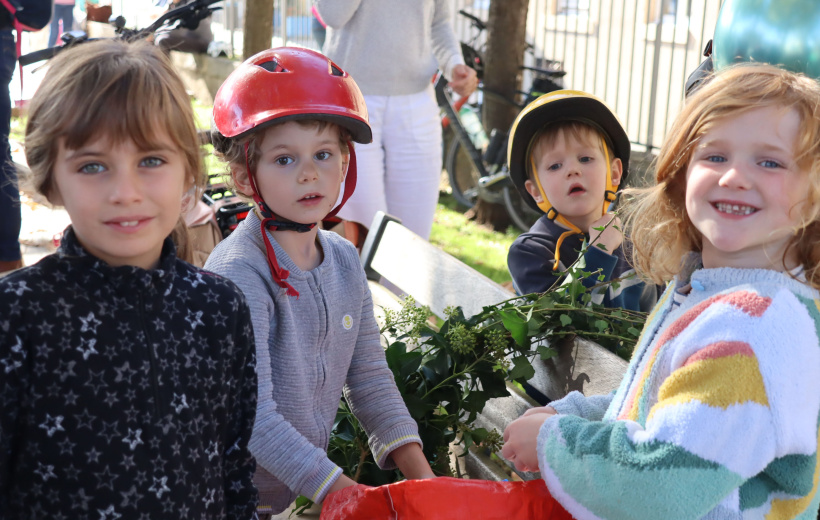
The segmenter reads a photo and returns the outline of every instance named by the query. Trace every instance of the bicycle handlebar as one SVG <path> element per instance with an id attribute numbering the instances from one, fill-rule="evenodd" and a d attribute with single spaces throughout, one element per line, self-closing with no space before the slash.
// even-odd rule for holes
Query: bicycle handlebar
<path id="1" fill-rule="evenodd" d="M 483 31 L 486 29 L 486 23 L 482 20 L 471 14 L 462 9 L 458 13 L 471 20 L 474 25 L 480 30 Z"/>
<path id="2" fill-rule="evenodd" d="M 62 47 L 50 47 L 20 56 L 19 60 L 20 66 L 25 66 L 40 61 L 49 59 L 57 54 Z"/>
<path id="3" fill-rule="evenodd" d="M 194 21 L 198 22 L 220 8 L 211 8 L 210 6 L 223 0 L 195 0 L 195 1 L 167 12 L 160 16 L 157 20 L 147 27 L 135 33 L 132 38 L 137 39 L 153 33 L 168 22 L 182 21 L 184 26 L 190 29 L 185 22 L 193 23 Z M 196 25 L 192 26 L 195 30 Z"/>
<path id="4" fill-rule="evenodd" d="M 170 26 L 176 22 L 188 29 L 195 29 L 199 22 L 221 7 L 210 7 L 214 4 L 223 0 L 196 0 L 190 3 L 167 12 L 160 16 L 157 20 L 147 27 L 139 30 L 127 30 L 123 28 L 124 20 L 121 16 L 116 19 L 112 18 L 112 24 L 117 20 L 117 38 L 131 42 L 145 37 L 155 32 L 164 26 Z M 96 40 L 85 37 L 76 37 L 61 45 L 32 52 L 19 57 L 20 64 L 24 66 L 51 58 L 60 52 L 78 43 Z"/>
<path id="5" fill-rule="evenodd" d="M 537 74 L 553 78 L 560 78 L 566 75 L 566 71 L 560 69 L 545 69 L 536 67 L 526 66 L 522 66 L 521 69 L 529 70 Z M 558 61 L 553 63 L 559 63 Z"/>

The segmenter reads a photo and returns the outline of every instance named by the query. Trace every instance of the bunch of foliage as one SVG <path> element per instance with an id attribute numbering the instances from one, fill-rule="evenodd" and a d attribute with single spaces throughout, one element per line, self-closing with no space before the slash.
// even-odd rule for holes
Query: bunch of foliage
<path id="1" fill-rule="evenodd" d="M 466 318 L 460 308 L 447 308 L 445 321 L 435 324 L 428 308 L 417 305 L 412 297 L 406 297 L 400 311 L 385 309 L 385 319 L 381 331 L 387 343 L 386 359 L 410 414 L 418 424 L 424 452 L 435 472 L 451 476 L 450 449 L 451 443 L 460 444 L 463 452 L 475 444 L 492 452 L 498 451 L 502 443 L 501 433 L 474 426 L 475 420 L 489 399 L 508 395 L 507 382 L 523 383 L 535 375 L 534 362 L 548 360 L 557 354 L 556 346 L 575 336 L 584 337 L 626 358 L 630 355 L 646 317 L 644 313 L 604 307 L 592 302 L 592 291 L 622 282 L 618 280 L 605 282 L 599 273 L 586 271 L 573 265 L 548 292 L 518 297 L 487 307 L 475 316 Z M 369 449 L 365 432 L 343 400 L 340 404 L 328 451 L 329 457 L 357 482 L 370 485 L 382 485 L 402 479 L 398 470 L 385 471 L 378 468 Z"/>

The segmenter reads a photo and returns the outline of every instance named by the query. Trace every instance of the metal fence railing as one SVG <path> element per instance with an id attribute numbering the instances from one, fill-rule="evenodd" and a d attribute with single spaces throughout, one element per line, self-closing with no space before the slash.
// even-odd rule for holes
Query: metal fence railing
<path id="1" fill-rule="evenodd" d="M 669 125 L 682 106 L 684 84 L 688 75 L 700 63 L 706 42 L 712 37 L 722 0 L 530 0 L 527 23 L 527 37 L 534 50 L 525 57 L 525 64 L 537 66 L 543 57 L 561 61 L 567 74 L 564 79 L 564 87 L 590 92 L 603 99 L 617 112 L 633 142 L 649 151 L 660 146 Z M 456 0 L 456 10 L 463 9 L 485 20 L 488 16 L 489 0 Z M 463 38 L 470 35 L 469 21 L 457 15 L 455 23 L 456 29 Z"/>
<path id="2" fill-rule="evenodd" d="M 317 45 L 313 38 L 311 29 L 312 15 L 310 11 L 311 0 L 272 0 L 274 8 L 273 17 L 273 36 L 272 45 L 276 46 L 285 45 L 305 47 L 319 50 Z M 236 56 L 242 56 L 242 34 L 245 6 L 244 0 L 223 0 L 223 9 L 214 14 L 212 25 L 215 37 L 223 41 L 230 42 Z"/>

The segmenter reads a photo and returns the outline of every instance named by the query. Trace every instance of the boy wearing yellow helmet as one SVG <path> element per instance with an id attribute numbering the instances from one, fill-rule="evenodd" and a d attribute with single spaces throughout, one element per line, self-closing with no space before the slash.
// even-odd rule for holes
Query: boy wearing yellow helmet
<path id="1" fill-rule="evenodd" d="M 590 244 L 583 257 L 584 271 L 603 273 L 606 280 L 629 277 L 633 271 L 625 258 L 620 220 L 607 210 L 627 172 L 631 144 L 616 116 L 602 101 L 587 93 L 570 90 L 558 90 L 539 97 L 520 113 L 512 127 L 508 150 L 508 162 L 513 183 L 530 206 L 544 214 L 529 231 L 519 236 L 508 251 L 508 265 L 516 291 L 521 294 L 543 292 L 551 288 L 562 272 L 577 259 L 585 244 Z M 651 305 L 654 301 L 641 305 L 644 284 L 633 276 L 621 281 L 616 288 L 603 288 L 593 292 L 593 302 L 613 307 L 621 307 L 637 310 Z M 599 276 L 584 279 L 591 285 L 598 282 Z"/>

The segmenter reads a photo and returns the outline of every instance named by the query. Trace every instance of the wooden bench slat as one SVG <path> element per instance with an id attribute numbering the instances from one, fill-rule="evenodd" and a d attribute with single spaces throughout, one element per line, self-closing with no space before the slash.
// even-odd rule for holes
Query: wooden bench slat
<path id="1" fill-rule="evenodd" d="M 478 314 L 484 306 L 493 304 L 515 297 L 513 293 L 505 289 L 488 278 L 420 237 L 397 222 L 388 221 L 368 267 L 408 294 L 412 295 L 418 303 L 428 306 L 436 316 L 443 318 L 445 308 L 449 306 L 461 306 L 466 317 Z"/>
<path id="2" fill-rule="evenodd" d="M 587 395 L 607 394 L 616 389 L 619 385 L 628 365 L 627 361 L 597 344 L 579 337 L 575 337 L 556 346 L 558 355 L 546 361 L 536 359 L 533 363 L 536 375 L 527 382 L 551 400 L 559 399 L 575 389 Z"/>

